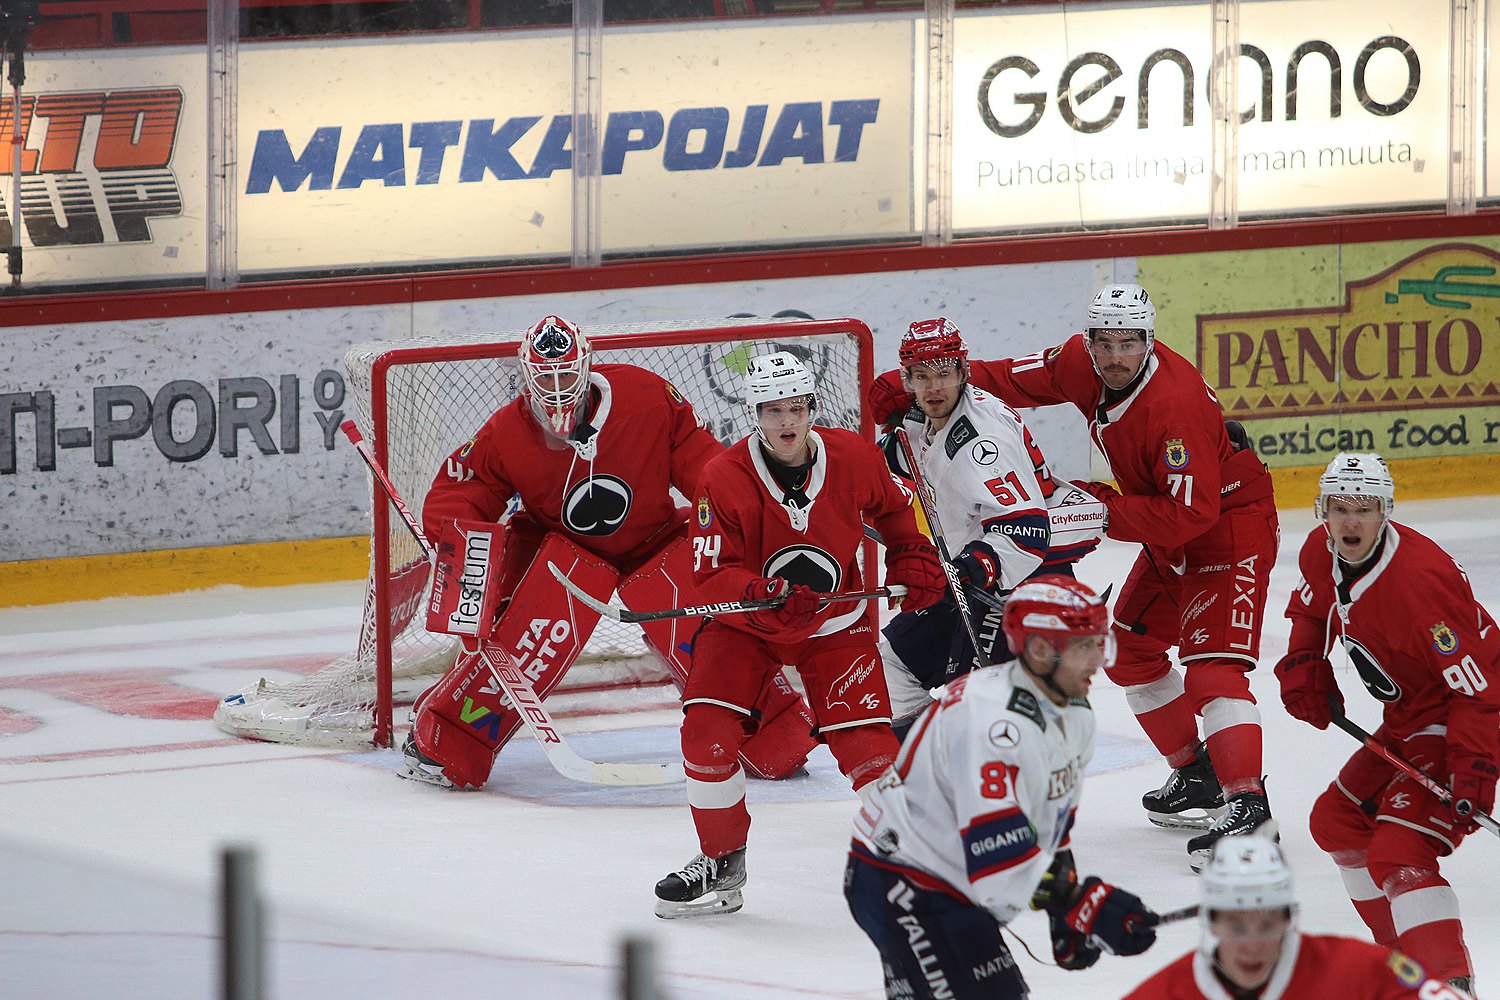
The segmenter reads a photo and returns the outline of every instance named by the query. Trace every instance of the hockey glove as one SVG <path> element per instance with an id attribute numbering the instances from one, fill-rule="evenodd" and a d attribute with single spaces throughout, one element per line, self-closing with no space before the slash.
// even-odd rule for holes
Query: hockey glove
<path id="1" fill-rule="evenodd" d="M 761 600 L 784 597 L 787 601 L 779 607 L 750 613 L 750 618 L 767 631 L 796 631 L 810 624 L 823 603 L 820 595 L 804 585 L 793 586 L 788 580 L 779 577 L 753 579 L 747 586 L 744 595 L 746 600 Z"/>
<path id="2" fill-rule="evenodd" d="M 916 611 L 929 607 L 942 598 L 946 588 L 946 581 L 936 549 L 924 540 L 897 544 L 887 550 L 885 560 L 887 584 L 905 585 L 908 594 L 899 601 L 902 610 Z"/>
<path id="3" fill-rule="evenodd" d="M 1328 659 L 1307 650 L 1289 652 L 1275 665 L 1274 672 L 1280 682 L 1282 701 L 1289 715 L 1322 730 L 1327 728 L 1333 719 L 1335 705 L 1339 714 L 1343 713 L 1343 698 L 1334 678 L 1332 666 Z"/>
<path id="4" fill-rule="evenodd" d="M 1100 949 L 1088 940 L 1088 936 L 1073 929 L 1066 922 L 1066 914 L 1079 892 L 1077 873 L 1071 850 L 1061 850 L 1055 855 L 1053 863 L 1043 876 L 1030 901 L 1031 909 L 1048 911 L 1052 947 L 1054 958 L 1060 968 L 1071 971 L 1086 969 L 1097 961 L 1101 953 Z"/>
<path id="5" fill-rule="evenodd" d="M 1068 924 L 1063 914 L 1052 914 L 1049 919 L 1053 955 L 1058 967 L 1070 971 L 1076 971 L 1086 969 L 1096 963 L 1101 954 L 1101 950 L 1087 935 L 1072 929 Z"/>
<path id="6" fill-rule="evenodd" d="M 1091 875 L 1082 885 L 1082 894 L 1064 916 L 1064 921 L 1069 928 L 1089 937 L 1090 941 L 1113 954 L 1127 956 L 1143 953 L 1155 943 L 1157 915 L 1136 896 L 1102 881 Z"/>
<path id="7" fill-rule="evenodd" d="M 905 389 L 899 371 L 891 370 L 876 377 L 867 391 L 867 402 L 876 423 L 888 428 L 898 422 L 903 414 L 909 410 L 915 401 L 915 397 Z"/>
<path id="8" fill-rule="evenodd" d="M 1088 493 L 1108 506 L 1111 499 L 1121 496 L 1120 492 L 1107 482 L 1089 481 L 1091 482 L 1080 482 L 1073 484 Z"/>
<path id="9" fill-rule="evenodd" d="M 960 554 L 951 561 L 958 572 L 959 577 L 974 586 L 991 591 L 997 590 L 1000 578 L 1000 565 L 998 556 L 993 548 L 987 543 L 981 540 L 976 540 L 969 543 Z"/>
<path id="10" fill-rule="evenodd" d="M 1454 755 L 1453 760 L 1453 771 L 1450 781 L 1453 796 L 1449 804 L 1456 830 L 1466 834 L 1474 831 L 1478 826 L 1473 816 L 1478 812 L 1491 813 L 1494 807 L 1496 794 L 1497 770 L 1495 763 L 1484 758 L 1465 755 Z"/>

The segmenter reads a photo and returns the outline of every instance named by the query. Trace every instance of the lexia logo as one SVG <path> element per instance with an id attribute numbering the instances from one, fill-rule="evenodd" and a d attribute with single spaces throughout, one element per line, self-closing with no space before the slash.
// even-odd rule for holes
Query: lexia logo
<path id="1" fill-rule="evenodd" d="M 176 88 L 130 90 L 66 92 L 23 97 L 18 117 L 13 99 L 0 100 L 0 147 L 8 152 L 18 129 L 23 142 L 21 204 L 25 241 L 36 247 L 71 246 L 151 241 L 149 219 L 182 215 L 182 198 L 170 166 L 181 116 L 183 94 Z M 7 203 L 0 215 L 0 243 L 12 242 L 12 213 L 9 184 L 2 186 Z"/>
<path id="2" fill-rule="evenodd" d="M 554 115 L 546 119 L 541 116 L 371 124 L 349 137 L 341 126 L 317 127 L 296 152 L 285 129 L 259 130 L 245 188 L 247 194 L 265 194 L 277 185 L 282 191 L 356 189 L 371 181 L 387 187 L 436 184 L 444 180 L 462 183 L 539 179 L 573 167 L 572 116 Z M 732 117 L 729 107 L 679 109 L 668 116 L 655 109 L 608 113 L 602 131 L 601 170 L 606 176 L 625 173 L 627 158 L 660 148 L 660 165 L 669 172 L 778 166 L 791 159 L 806 165 L 857 161 L 865 127 L 876 122 L 879 99 L 789 102 L 775 109 L 763 104 L 738 109 Z M 519 148 L 537 148 L 529 163 L 521 163 Z M 414 172 L 408 169 L 408 150 L 416 151 Z M 459 160 L 455 178 L 451 160 Z"/>

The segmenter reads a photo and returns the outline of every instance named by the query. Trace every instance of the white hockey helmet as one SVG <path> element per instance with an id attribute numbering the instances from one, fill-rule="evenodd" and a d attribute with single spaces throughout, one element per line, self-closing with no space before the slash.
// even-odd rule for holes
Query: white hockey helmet
<path id="1" fill-rule="evenodd" d="M 818 394 L 814 378 L 793 354 L 782 351 L 751 358 L 745 378 L 745 398 L 752 424 L 759 428 L 759 413 L 762 404 L 783 400 L 806 397 L 810 413 L 817 411 Z"/>
<path id="2" fill-rule="evenodd" d="M 1288 939 L 1295 934 L 1297 922 L 1297 905 L 1292 874 L 1277 841 L 1274 820 L 1249 834 L 1220 838 L 1201 874 L 1200 949 L 1210 961 L 1215 961 L 1220 943 L 1213 927 L 1214 913 L 1241 911 L 1288 911 L 1289 919 L 1282 941 L 1282 954 L 1287 955 Z"/>
<path id="3" fill-rule="evenodd" d="M 524 334 L 518 353 L 523 375 L 524 388 L 533 412 L 541 423 L 559 437 L 569 435 L 579 423 L 579 407 L 588 394 L 592 349 L 587 339 L 575 325 L 555 315 L 548 315 Z"/>
<path id="4" fill-rule="evenodd" d="M 1091 343 L 1094 330 L 1137 330 L 1142 332 L 1148 353 L 1154 345 L 1155 307 L 1144 287 L 1133 283 L 1108 284 L 1096 294 L 1088 307 L 1087 318 L 1088 337 Z"/>
<path id="5" fill-rule="evenodd" d="M 1328 501 L 1336 497 L 1363 498 L 1373 497 L 1378 501 L 1383 522 L 1389 519 L 1394 508 L 1394 481 L 1383 458 L 1378 453 L 1341 452 L 1331 460 L 1319 480 L 1319 494 L 1315 504 L 1315 513 L 1320 521 L 1326 521 Z"/>

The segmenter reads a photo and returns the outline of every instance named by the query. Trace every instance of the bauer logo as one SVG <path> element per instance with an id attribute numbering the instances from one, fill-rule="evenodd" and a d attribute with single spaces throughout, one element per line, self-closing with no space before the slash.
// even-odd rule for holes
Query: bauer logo
<path id="1" fill-rule="evenodd" d="M 177 180 L 170 168 L 182 115 L 183 92 L 174 88 L 74 91 L 23 96 L 18 116 L 12 98 L 0 102 L 0 120 L 8 133 L 19 116 L 21 143 L 21 200 L 25 241 L 36 248 L 150 242 L 152 219 L 182 216 L 183 204 Z M 12 242 L 10 188 L 5 186 L 6 209 L 0 216 L 0 242 Z"/>
<path id="2" fill-rule="evenodd" d="M 573 167 L 572 118 L 568 113 L 518 115 L 504 119 L 439 120 L 320 126 L 310 130 L 261 129 L 257 133 L 244 192 L 249 195 L 327 190 L 355 190 L 368 183 L 391 187 L 539 180 Z M 649 161 L 672 172 L 857 162 L 866 127 L 876 123 L 880 99 L 859 99 L 679 109 L 669 114 L 651 109 L 609 112 L 604 122 L 599 165 L 605 176 L 624 174 Z M 407 170 L 408 149 L 419 150 L 414 170 Z"/>

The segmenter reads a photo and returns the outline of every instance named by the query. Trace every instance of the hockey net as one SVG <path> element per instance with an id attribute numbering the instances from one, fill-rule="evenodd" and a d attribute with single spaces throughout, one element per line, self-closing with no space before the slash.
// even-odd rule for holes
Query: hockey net
<path id="1" fill-rule="evenodd" d="M 262 680 L 221 700 L 213 718 L 229 734 L 285 743 L 358 748 L 391 746 L 395 705 L 408 704 L 453 663 L 457 642 L 424 628 L 429 566 L 418 546 L 380 493 L 372 511 L 371 564 L 357 649 L 313 673 L 295 680 Z M 700 418 L 728 445 L 753 430 L 740 385 L 750 357 L 780 349 L 794 352 L 816 377 L 821 403 L 816 423 L 847 427 L 869 436 L 873 429 L 862 402 L 874 368 L 869 328 L 854 320 L 772 320 L 744 319 L 583 327 L 595 351 L 594 364 L 631 363 L 665 376 L 693 403 Z M 446 339 L 422 338 L 355 345 L 345 355 L 354 417 L 409 507 L 418 514 L 438 467 L 502 405 L 517 395 L 521 386 L 516 356 L 520 333 Z M 640 692 L 671 681 L 665 667 L 647 652 L 639 627 L 604 619 L 552 698 L 581 711 L 616 710 L 644 703 Z"/>

